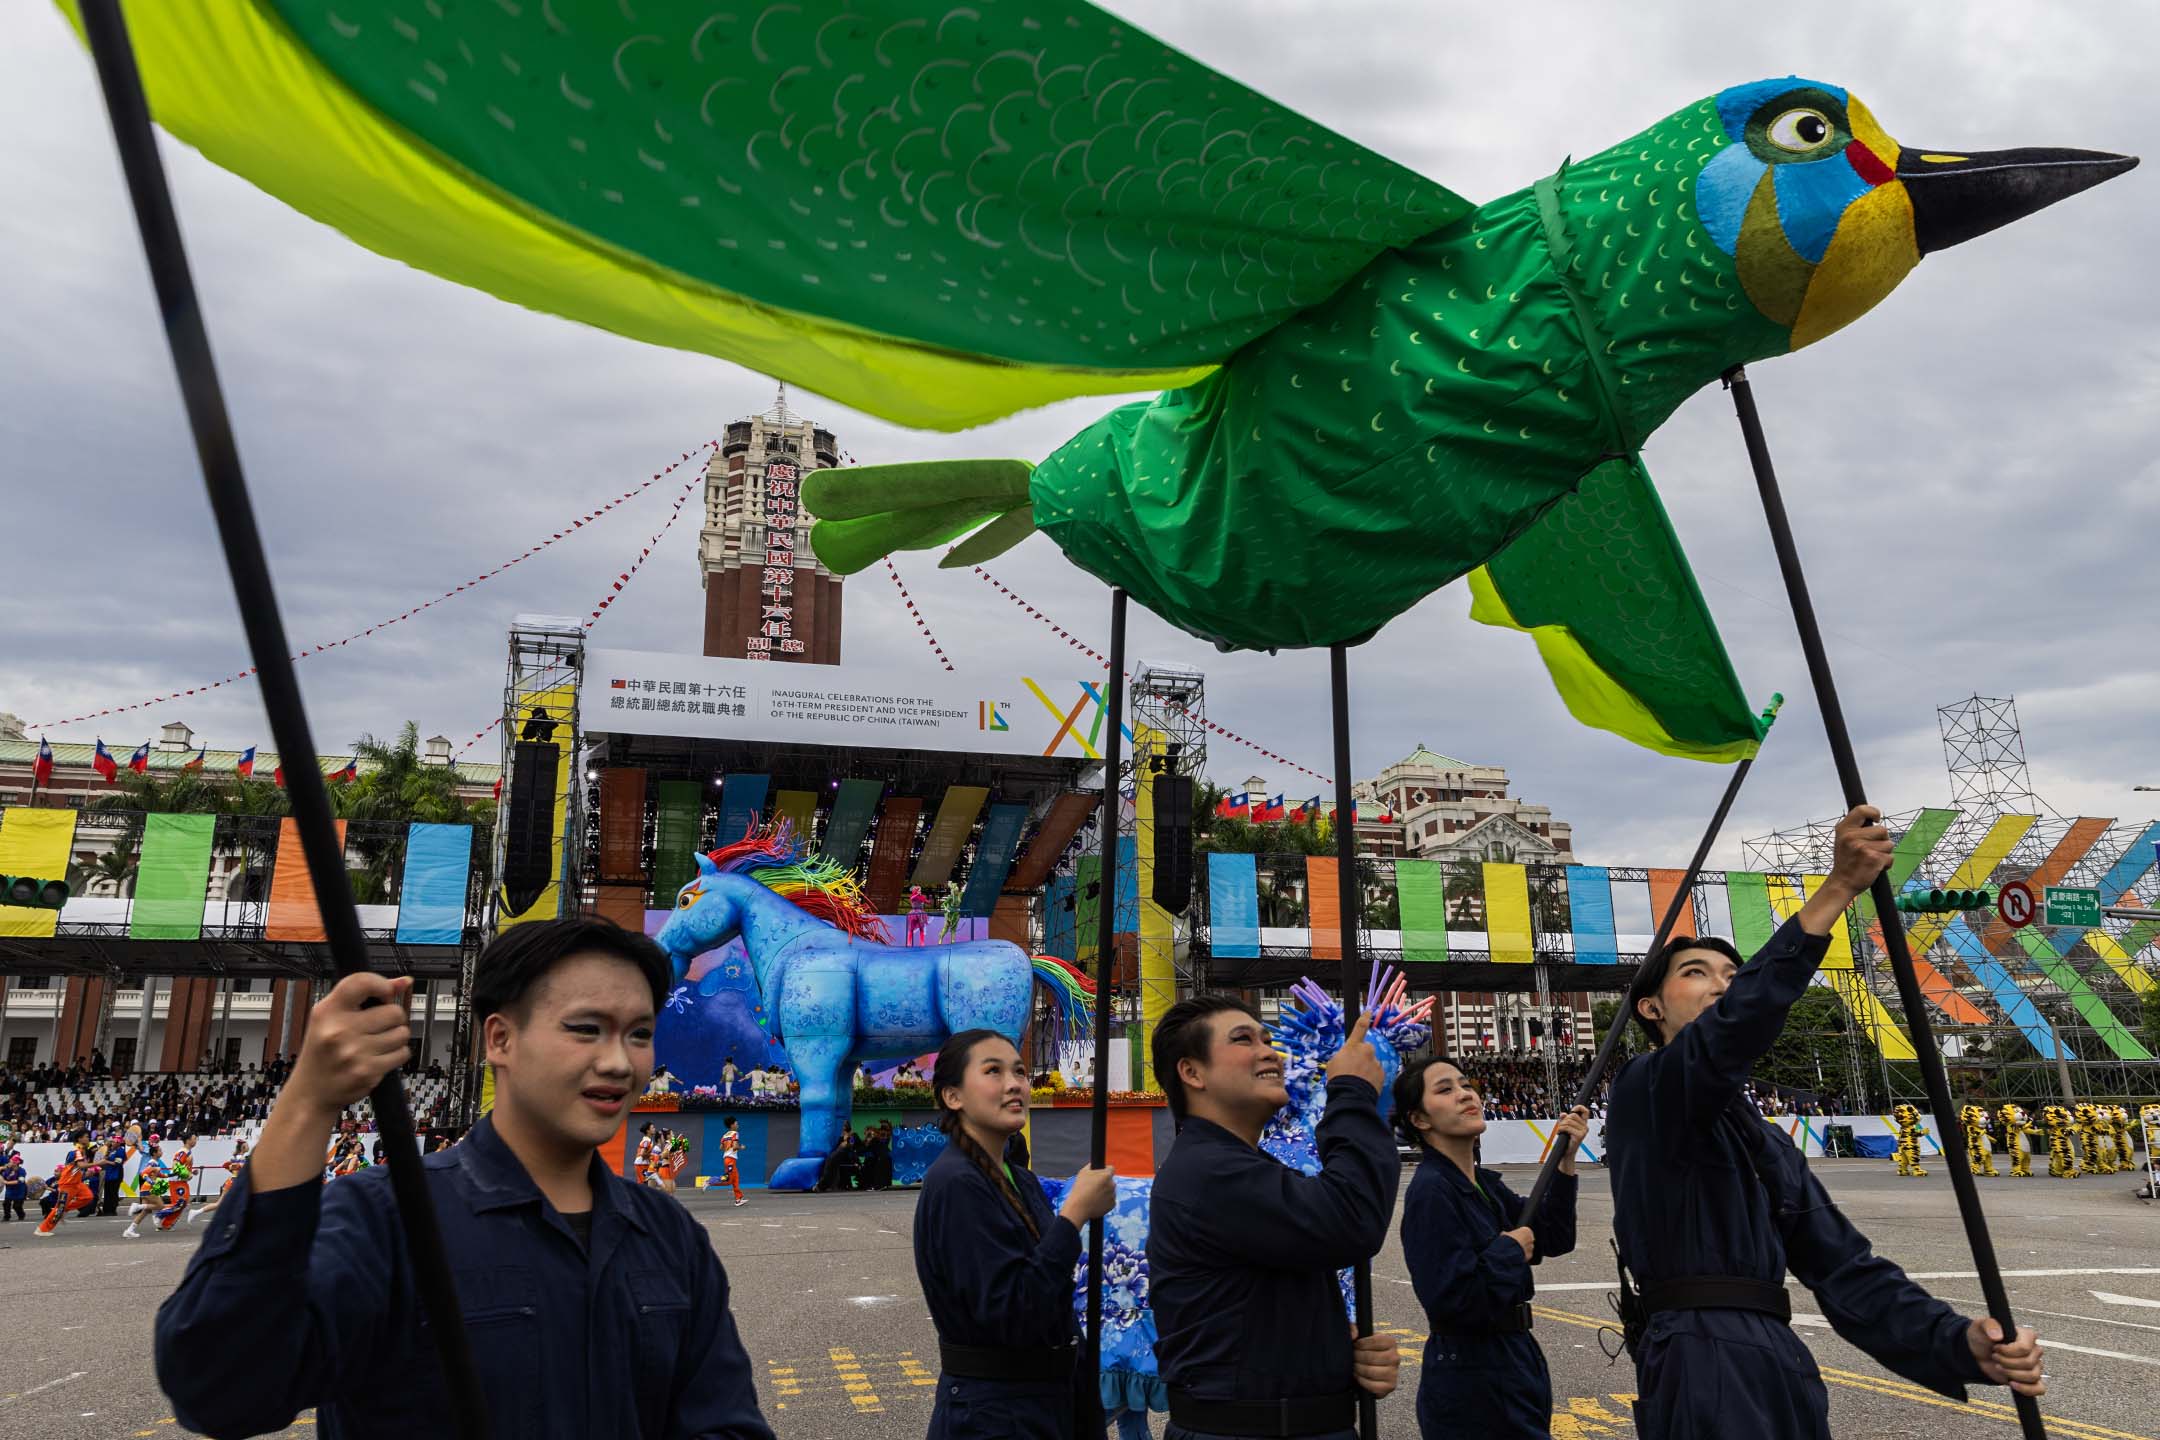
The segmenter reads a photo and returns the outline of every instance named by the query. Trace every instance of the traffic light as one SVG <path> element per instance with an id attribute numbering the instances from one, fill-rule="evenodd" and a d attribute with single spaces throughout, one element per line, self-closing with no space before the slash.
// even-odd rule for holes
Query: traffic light
<path id="1" fill-rule="evenodd" d="M 1993 893 L 1986 889 L 1947 889 L 1939 888 L 1911 891 L 1897 896 L 1896 909 L 1909 913 L 1950 913 L 1989 909 L 1996 902 Z"/>
<path id="2" fill-rule="evenodd" d="M 49 880 L 26 875 L 14 876 L 0 875 L 0 904 L 58 910 L 66 904 L 70 895 L 69 887 L 64 880 L 56 879 Z"/>

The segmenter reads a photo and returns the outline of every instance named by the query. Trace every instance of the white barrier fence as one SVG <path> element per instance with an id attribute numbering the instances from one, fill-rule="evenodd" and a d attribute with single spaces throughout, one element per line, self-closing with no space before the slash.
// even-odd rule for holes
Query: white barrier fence
<path id="1" fill-rule="evenodd" d="M 1480 1159 L 1482 1164 L 1535 1164 L 1543 1158 L 1554 1126 L 1550 1119 L 1490 1121 L 1481 1144 Z M 1789 1116 L 1765 1117 L 1765 1122 L 1785 1133 L 1810 1157 L 1822 1157 L 1827 1126 L 1837 1125 L 1850 1126 L 1855 1138 L 1896 1135 L 1895 1123 L 1888 1115 L 1820 1116 Z M 1582 1157 L 1601 1164 L 1604 1156 L 1603 1119 L 1592 1119 Z M 1940 1154 L 1931 1118 L 1924 1121 L 1921 1142 L 1922 1155 Z"/>

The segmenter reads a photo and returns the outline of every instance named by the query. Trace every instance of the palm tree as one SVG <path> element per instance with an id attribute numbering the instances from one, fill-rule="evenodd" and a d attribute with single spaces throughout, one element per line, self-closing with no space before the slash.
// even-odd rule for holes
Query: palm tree
<path id="1" fill-rule="evenodd" d="M 471 824 L 482 832 L 491 831 L 495 807 L 491 801 L 468 804 L 457 792 L 453 768 L 423 762 L 416 723 L 407 720 L 394 740 L 385 742 L 365 733 L 353 746 L 361 771 L 356 779 L 331 791 L 334 810 L 342 818 L 366 823 L 350 835 L 348 846 L 364 862 L 352 872 L 356 895 L 361 903 L 395 903 L 401 882 L 408 826 L 412 823 Z"/>
<path id="2" fill-rule="evenodd" d="M 109 792 L 99 797 L 88 808 L 95 811 L 130 811 L 148 813 L 229 813 L 233 808 L 231 786 L 224 778 L 198 770 L 181 769 L 156 772 L 122 772 Z"/>

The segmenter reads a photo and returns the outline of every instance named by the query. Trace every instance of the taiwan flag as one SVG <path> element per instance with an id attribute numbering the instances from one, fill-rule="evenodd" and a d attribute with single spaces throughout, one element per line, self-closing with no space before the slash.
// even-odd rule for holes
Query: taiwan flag
<path id="1" fill-rule="evenodd" d="M 326 779 L 332 784 L 341 784 L 349 782 L 355 779 L 357 775 L 357 761 L 356 757 L 347 761 L 339 770 L 329 773 Z"/>
<path id="2" fill-rule="evenodd" d="M 104 745 L 101 738 L 96 739 L 92 764 L 94 769 L 109 783 L 116 783 L 119 765 Z"/>
<path id="3" fill-rule="evenodd" d="M 128 768 L 135 773 L 140 774 L 146 773 L 149 763 L 151 750 L 150 742 L 144 741 L 131 756 L 128 762 Z"/>
<path id="4" fill-rule="evenodd" d="M 1218 812 L 1223 818 L 1248 819 L 1251 811 L 1249 793 L 1240 793 L 1224 797 Z"/>
<path id="5" fill-rule="evenodd" d="M 281 762 L 273 770 L 273 782 L 275 787 L 281 789 L 286 787 L 285 775 Z"/>
<path id="6" fill-rule="evenodd" d="M 197 754 L 185 761 L 181 767 L 182 771 L 199 771 L 203 769 L 206 761 L 207 749 L 206 745 L 198 749 Z"/>
<path id="7" fill-rule="evenodd" d="M 1286 813 L 1283 797 L 1279 795 L 1265 801 L 1254 811 L 1253 818 L 1256 823 L 1271 823 L 1284 821 Z"/>
<path id="8" fill-rule="evenodd" d="M 252 778 L 256 755 L 256 747 L 251 745 L 245 749 L 235 767 L 236 774 L 242 778 Z"/>
<path id="9" fill-rule="evenodd" d="M 33 786 L 49 785 L 54 769 L 54 757 L 48 741 L 42 737 L 33 765 Z"/>

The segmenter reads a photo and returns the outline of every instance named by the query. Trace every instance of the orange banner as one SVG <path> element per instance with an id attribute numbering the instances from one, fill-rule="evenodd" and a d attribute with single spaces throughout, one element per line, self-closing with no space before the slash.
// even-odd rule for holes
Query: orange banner
<path id="1" fill-rule="evenodd" d="M 316 895 L 301 846 L 296 819 L 288 816 L 281 820 L 266 918 L 265 939 L 320 942 L 327 939 L 326 927 L 320 913 Z M 345 842 L 346 821 L 334 822 L 341 853 Z"/>
<path id="2" fill-rule="evenodd" d="M 599 880 L 602 884 L 636 884 L 647 879 L 642 858 L 645 810 L 646 772 L 643 768 L 611 767 L 601 772 L 599 809 L 600 829 Z"/>
<path id="3" fill-rule="evenodd" d="M 899 913 L 903 902 L 905 879 L 912 854 L 917 824 L 923 805 L 922 798 L 894 796 L 885 801 L 877 823 L 868 875 L 867 893 L 875 910 L 882 914 Z"/>
<path id="4" fill-rule="evenodd" d="M 1687 877 L 1686 870 L 1654 869 L 1647 872 L 1651 902 L 1651 921 L 1653 928 L 1661 922 L 1675 895 L 1679 893 Z M 1691 893 L 1686 899 L 1671 934 L 1680 936 L 1699 937 L 1693 897 Z"/>
<path id="5" fill-rule="evenodd" d="M 1315 959 L 1343 959 L 1343 940 L 1339 888 L 1339 861 L 1334 857 L 1306 856 L 1311 957 Z"/>
<path id="6" fill-rule="evenodd" d="M 1027 893 L 1042 887 L 1082 825 L 1099 806 L 1101 797 L 1080 793 L 1067 793 L 1057 797 L 1025 851 L 1016 862 L 1003 887 L 1006 893 Z"/>

